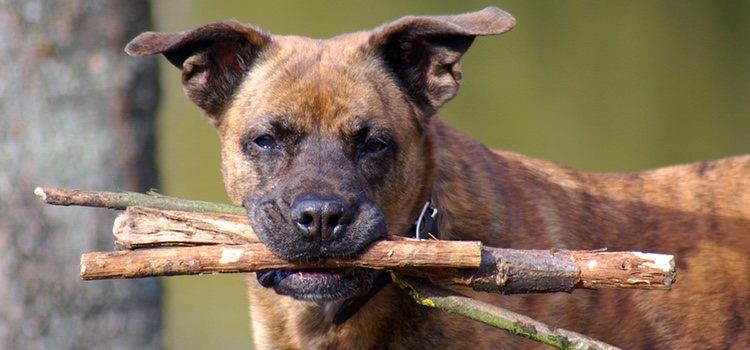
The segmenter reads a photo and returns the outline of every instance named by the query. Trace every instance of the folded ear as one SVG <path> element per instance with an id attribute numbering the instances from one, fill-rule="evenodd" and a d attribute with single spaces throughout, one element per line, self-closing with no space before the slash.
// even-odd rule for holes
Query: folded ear
<path id="1" fill-rule="evenodd" d="M 458 61 L 468 49 L 476 36 L 501 34 L 513 28 L 515 20 L 511 15 L 497 8 L 489 7 L 480 11 L 452 16 L 435 16 L 405 17 L 377 28 L 373 31 L 367 45 L 378 53 L 396 75 L 407 91 L 428 116 L 433 114 L 444 104 L 456 95 L 461 81 L 461 69 Z"/>
<path id="2" fill-rule="evenodd" d="M 271 41 L 270 36 L 257 28 L 245 25 L 236 21 L 224 21 L 203 26 L 189 31 L 177 32 L 146 32 L 139 35 L 126 46 L 125 51 L 132 56 L 143 56 L 161 53 L 174 65 L 182 70 L 182 83 L 186 95 L 216 121 L 231 100 L 242 79 L 249 70 L 259 51 Z"/>

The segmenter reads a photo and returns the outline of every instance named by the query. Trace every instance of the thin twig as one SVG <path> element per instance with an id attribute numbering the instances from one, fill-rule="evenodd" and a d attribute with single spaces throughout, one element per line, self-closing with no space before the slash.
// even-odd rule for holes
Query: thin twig
<path id="1" fill-rule="evenodd" d="M 500 307 L 475 300 L 452 291 L 438 287 L 419 279 L 395 275 L 395 280 L 399 286 L 408 291 L 416 302 L 424 306 L 436 308 L 451 313 L 463 316 L 541 343 L 553 346 L 560 349 L 617 350 L 618 348 L 574 332 L 558 328 L 551 327 L 543 323 Z"/>
<path id="2" fill-rule="evenodd" d="M 152 191 L 147 194 L 132 192 L 117 192 L 85 191 L 73 189 L 38 187 L 33 192 L 46 204 L 67 206 L 74 205 L 80 206 L 101 207 L 113 209 L 123 209 L 133 206 L 139 206 L 165 210 L 197 211 L 241 214 L 245 212 L 244 208 L 236 206 L 211 202 L 188 200 L 162 195 Z"/>

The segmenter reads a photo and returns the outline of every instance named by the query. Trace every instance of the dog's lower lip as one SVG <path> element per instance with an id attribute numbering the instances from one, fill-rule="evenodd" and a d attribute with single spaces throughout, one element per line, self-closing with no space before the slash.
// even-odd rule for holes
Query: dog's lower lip
<path id="1" fill-rule="evenodd" d="M 257 273 L 258 280 L 262 286 L 274 289 L 277 293 L 290 296 L 296 299 L 317 302 L 326 302 L 349 297 L 362 292 L 371 285 L 372 274 L 369 270 L 355 269 L 307 269 L 303 270 L 280 270 L 266 271 Z"/>
<path id="2" fill-rule="evenodd" d="M 346 275 L 346 271 L 342 270 L 330 269 L 306 269 L 304 270 L 290 270 L 282 272 L 283 278 L 292 278 L 300 280 L 311 280 L 309 281 L 320 280 L 333 279 L 340 278 Z"/>
<path id="3" fill-rule="evenodd" d="M 294 273 L 307 277 L 316 277 L 316 276 L 320 277 L 330 275 L 344 274 L 346 272 L 342 270 L 322 269 L 310 269 L 308 270 L 303 270 L 291 271 Z"/>
<path id="4" fill-rule="evenodd" d="M 301 282 L 307 281 L 311 282 L 325 280 L 333 280 L 342 278 L 346 275 L 347 271 L 343 270 L 329 269 L 308 269 L 304 270 L 275 270 L 258 272 L 257 275 L 260 284 L 266 287 L 271 287 L 279 283 L 283 280 L 290 277 Z"/>
<path id="5" fill-rule="evenodd" d="M 341 270 L 300 270 L 296 271 L 291 271 L 289 275 L 285 278 L 295 280 L 295 283 L 338 283 L 346 277 L 346 273 Z"/>

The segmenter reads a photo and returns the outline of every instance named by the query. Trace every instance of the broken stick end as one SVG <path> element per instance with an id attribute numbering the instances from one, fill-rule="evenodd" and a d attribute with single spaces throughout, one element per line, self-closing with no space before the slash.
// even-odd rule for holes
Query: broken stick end
<path id="1" fill-rule="evenodd" d="M 46 202 L 47 200 L 47 194 L 43 187 L 36 187 L 34 190 L 34 194 L 38 197 L 43 201 Z"/>
<path id="2" fill-rule="evenodd" d="M 80 276 L 82 280 L 87 280 L 86 275 L 86 266 L 87 265 L 83 264 L 83 260 L 80 265 Z"/>

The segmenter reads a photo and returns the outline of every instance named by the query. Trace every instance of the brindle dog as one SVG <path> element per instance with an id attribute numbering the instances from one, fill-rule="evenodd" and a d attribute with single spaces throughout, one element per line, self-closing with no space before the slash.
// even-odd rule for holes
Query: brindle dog
<path id="1" fill-rule="evenodd" d="M 523 296 L 471 295 L 626 348 L 657 349 L 750 349 L 750 157 L 746 156 L 635 173 L 582 173 L 559 165 L 503 151 L 493 151 L 454 130 L 436 116 L 438 109 L 456 95 L 461 79 L 460 59 L 477 35 L 501 34 L 513 28 L 514 18 L 496 7 L 457 16 L 405 17 L 375 29 L 321 40 L 271 34 L 231 20 L 176 33 L 144 33 L 132 41 L 125 50 L 133 56 L 161 54 L 181 70 L 185 94 L 209 115 L 221 137 L 224 181 L 232 201 L 244 205 L 255 230 L 270 250 L 289 260 L 309 260 L 339 256 L 353 256 L 385 234 L 405 235 L 427 199 L 437 206 L 439 238 L 477 240 L 497 247 L 644 250 L 676 254 L 680 280 L 671 292 L 611 290 Z M 382 289 L 376 283 L 384 276 L 367 270 L 335 271 L 263 272 L 249 282 L 253 327 L 258 349 L 340 349 L 401 348 L 405 349 L 528 348 L 539 345 L 471 321 L 416 305 L 404 292 L 386 280 Z M 351 316 L 336 321 L 337 314 L 355 304 Z"/>

